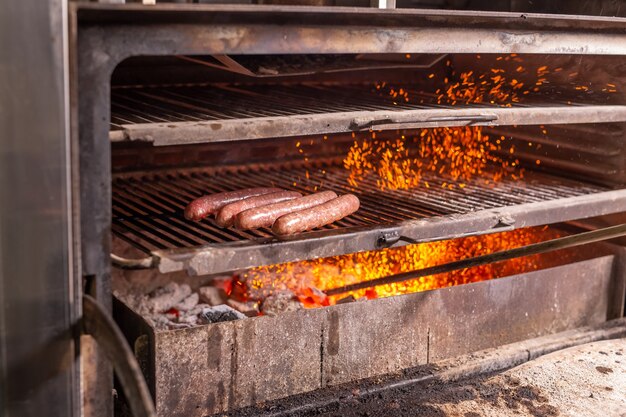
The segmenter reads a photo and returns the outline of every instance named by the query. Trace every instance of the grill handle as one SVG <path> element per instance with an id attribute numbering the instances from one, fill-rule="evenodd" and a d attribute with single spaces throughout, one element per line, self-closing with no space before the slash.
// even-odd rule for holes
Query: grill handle
<path id="1" fill-rule="evenodd" d="M 474 123 L 488 123 L 498 120 L 498 116 L 493 114 L 482 114 L 478 115 L 469 115 L 447 116 L 436 116 L 422 120 L 414 121 L 416 120 L 398 121 L 388 118 L 372 120 L 363 123 L 356 119 L 352 120 L 349 127 L 353 130 L 367 130 L 376 127 L 380 128 L 381 130 L 398 128 L 400 124 L 404 129 L 420 128 L 429 123 L 450 122 L 454 123 L 459 122 L 470 122 L 466 125 L 470 125 Z"/>

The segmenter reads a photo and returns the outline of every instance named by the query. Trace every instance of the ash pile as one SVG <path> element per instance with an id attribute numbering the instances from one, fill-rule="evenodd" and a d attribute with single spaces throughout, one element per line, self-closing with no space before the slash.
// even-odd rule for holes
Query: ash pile
<path id="1" fill-rule="evenodd" d="M 277 291 L 261 300 L 245 300 L 233 286 L 233 282 L 240 282 L 232 277 L 214 278 L 205 285 L 192 289 L 191 285 L 185 283 L 169 282 L 146 293 L 138 291 L 126 291 L 114 290 L 114 295 L 137 313 L 143 316 L 150 325 L 159 330 L 168 330 L 186 328 L 225 321 L 236 320 L 262 315 L 274 316 L 289 311 L 294 311 L 305 308 L 294 293 L 288 290 Z"/>

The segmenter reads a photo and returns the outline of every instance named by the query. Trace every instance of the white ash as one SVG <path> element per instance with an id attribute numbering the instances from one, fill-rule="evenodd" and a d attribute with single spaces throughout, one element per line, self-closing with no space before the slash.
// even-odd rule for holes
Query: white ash
<path id="1" fill-rule="evenodd" d="M 302 309 L 303 307 L 302 303 L 297 298 L 293 292 L 289 290 L 281 290 L 267 297 L 263 302 L 261 306 L 261 312 L 268 316 L 275 316 L 284 312 L 295 311 Z"/>
<path id="2" fill-rule="evenodd" d="M 185 300 L 191 293 L 191 288 L 186 284 L 179 285 L 173 282 L 171 282 L 165 286 L 156 289 L 149 294 L 146 306 L 151 313 L 164 313 Z"/>
<path id="3" fill-rule="evenodd" d="M 188 311 L 192 309 L 198 304 L 199 300 L 199 294 L 197 293 L 191 293 L 190 295 L 180 302 L 173 307 L 176 309 L 182 311 Z"/>
<path id="4" fill-rule="evenodd" d="M 227 320 L 241 319 L 250 316 L 259 315 L 254 303 L 238 302 L 234 300 L 229 300 L 224 290 L 213 287 L 200 287 L 197 291 L 193 291 L 189 285 L 170 282 L 165 285 L 157 288 L 146 294 L 131 292 L 114 291 L 114 295 L 137 313 L 143 316 L 148 323 L 158 330 L 187 328 Z M 210 301 L 217 304 L 206 303 Z"/>
<path id="5" fill-rule="evenodd" d="M 223 289 L 209 286 L 205 286 L 198 289 L 198 293 L 201 301 L 212 306 L 214 306 L 226 303 L 228 299 L 228 297 L 226 293 Z"/>
<path id="6" fill-rule="evenodd" d="M 167 274 L 159 273 L 158 269 L 138 270 L 125 270 L 112 268 L 112 285 L 114 295 L 147 321 L 150 325 L 160 330 L 184 328 L 203 325 L 200 315 L 204 309 L 221 305 L 227 305 L 249 317 L 260 315 L 260 301 L 241 301 L 229 298 L 225 290 L 233 282 L 233 275 L 195 277 L 191 278 L 183 272 Z M 287 311 L 299 310 L 303 307 L 291 291 L 279 292 L 266 299 L 263 314 L 274 316 Z M 141 253 L 114 236 L 113 243 L 114 253 L 129 258 L 142 257 Z M 264 299 L 263 291 L 252 291 L 248 294 L 255 300 Z"/>

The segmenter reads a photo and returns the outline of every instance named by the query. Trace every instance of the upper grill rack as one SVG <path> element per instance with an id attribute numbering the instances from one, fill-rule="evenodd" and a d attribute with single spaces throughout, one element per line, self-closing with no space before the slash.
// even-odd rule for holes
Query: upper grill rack
<path id="1" fill-rule="evenodd" d="M 464 189 L 443 187 L 444 179 L 433 176 L 425 178 L 431 186 L 427 189 L 380 191 L 373 179 L 367 179 L 356 189 L 347 184 L 345 171 L 339 164 L 321 164 L 314 167 L 269 165 L 249 167 L 210 169 L 195 169 L 118 175 L 113 182 L 113 233 L 146 253 L 155 255 L 161 259 L 160 269 L 165 272 L 186 268 L 192 274 L 208 274 L 255 266 L 380 248 L 396 241 L 402 236 L 416 240 L 442 239 L 463 234 L 485 233 L 494 228 L 538 225 L 582 217 L 579 212 L 593 205 L 597 211 L 617 211 L 626 200 L 626 191 L 611 191 L 606 187 L 536 173 L 528 174 L 524 181 L 504 180 L 487 185 L 484 178 L 470 181 Z M 270 230 L 242 231 L 220 228 L 210 219 L 194 222 L 183 219 L 183 210 L 188 202 L 200 195 L 254 186 L 273 186 L 309 193 L 319 189 L 335 191 L 339 194 L 353 192 L 360 198 L 362 205 L 358 212 L 321 230 L 279 240 L 272 237 Z"/>
<path id="2" fill-rule="evenodd" d="M 611 122 L 626 121 L 626 105 L 592 105 L 554 100 L 555 95 L 536 97 L 526 96 L 523 103 L 514 103 L 509 107 L 490 104 L 458 104 L 451 106 L 437 103 L 437 95 L 422 92 L 411 86 L 404 86 L 410 97 L 409 102 L 387 96 L 370 87 L 361 85 L 343 85 L 302 84 L 298 85 L 259 85 L 245 86 L 223 85 L 113 88 L 111 95 L 111 126 L 110 139 L 115 140 L 142 140 L 152 142 L 156 145 L 166 145 L 335 133 L 375 129 L 397 129 L 473 125 L 510 125 Z"/>

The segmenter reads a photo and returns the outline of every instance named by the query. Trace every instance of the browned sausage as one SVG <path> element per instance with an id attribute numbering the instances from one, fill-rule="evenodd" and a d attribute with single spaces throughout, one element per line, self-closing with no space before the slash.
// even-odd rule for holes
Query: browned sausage
<path id="1" fill-rule="evenodd" d="M 343 218 L 357 211 L 360 205 L 359 199 L 354 195 L 350 194 L 346 194 L 322 204 L 316 206 L 311 208 L 285 215 L 276 220 L 272 228 L 273 232 L 278 235 L 286 235 L 298 233 L 330 224 Z"/>
<path id="2" fill-rule="evenodd" d="M 238 214 L 235 220 L 235 226 L 240 229 L 255 229 L 263 227 L 270 227 L 280 216 L 297 211 L 316 206 L 337 197 L 336 193 L 329 191 L 325 191 L 288 201 L 247 210 Z"/>
<path id="3" fill-rule="evenodd" d="M 222 207 L 227 204 L 250 197 L 282 191 L 280 188 L 252 188 L 229 192 L 216 193 L 198 198 L 189 203 L 185 210 L 184 216 L 188 219 L 198 221 L 210 215 L 214 214 Z"/>
<path id="4" fill-rule="evenodd" d="M 220 226 L 225 227 L 229 227 L 233 225 L 236 215 L 245 210 L 263 206 L 284 201 L 292 200 L 296 198 L 301 197 L 300 193 L 293 191 L 283 191 L 279 192 L 252 197 L 251 197 L 228 204 L 221 208 L 216 217 L 216 223 Z"/>

